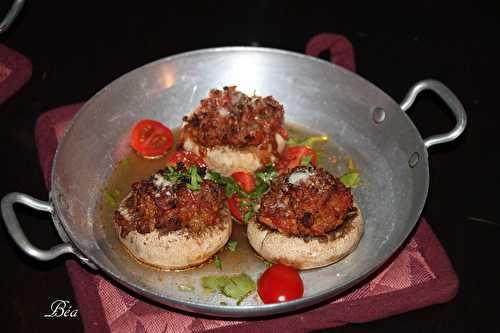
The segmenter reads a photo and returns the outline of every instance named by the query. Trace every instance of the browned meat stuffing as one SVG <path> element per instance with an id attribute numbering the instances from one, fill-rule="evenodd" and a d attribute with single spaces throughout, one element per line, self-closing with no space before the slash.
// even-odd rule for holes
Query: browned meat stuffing
<path id="1" fill-rule="evenodd" d="M 283 106 L 271 96 L 264 97 L 254 96 L 250 97 L 236 90 L 236 86 L 232 86 L 219 90 L 215 89 L 211 90 L 208 97 L 202 100 L 199 106 L 192 115 L 184 117 L 186 124 L 183 129 L 182 138 L 189 137 L 198 144 L 207 148 L 218 146 L 230 146 L 234 148 L 244 148 L 250 146 L 267 146 L 271 144 L 276 151 L 275 133 L 283 131 L 284 111 Z"/>
<path id="2" fill-rule="evenodd" d="M 175 183 L 168 182 L 161 178 L 162 170 L 149 179 L 134 183 L 129 196 L 115 213 L 115 223 L 121 226 L 121 236 L 125 237 L 131 231 L 135 230 L 143 235 L 156 229 L 167 232 L 186 227 L 195 232 L 202 230 L 205 226 L 219 223 L 221 212 L 224 208 L 225 196 L 223 188 L 210 180 L 203 180 L 199 190 L 194 191 L 187 188 L 187 178 Z M 176 169 L 181 171 L 185 170 L 181 162 Z M 200 175 L 204 175 L 204 170 L 199 168 Z"/>
<path id="3" fill-rule="evenodd" d="M 353 199 L 350 190 L 343 185 L 340 180 L 321 168 L 300 166 L 295 168 L 288 173 L 278 177 L 271 187 L 270 191 L 263 196 L 257 217 L 258 221 L 285 234 L 301 236 L 321 236 L 337 228 L 348 218 L 353 217 L 357 211 L 353 204 Z"/>

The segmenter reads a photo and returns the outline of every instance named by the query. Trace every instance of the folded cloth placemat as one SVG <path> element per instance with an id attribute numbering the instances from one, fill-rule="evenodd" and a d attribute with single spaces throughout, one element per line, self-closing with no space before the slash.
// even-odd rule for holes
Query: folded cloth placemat
<path id="1" fill-rule="evenodd" d="M 67 260 L 66 265 L 85 330 L 89 332 L 225 332 L 237 330 L 244 332 L 305 332 L 343 325 L 349 323 L 361 323 L 424 307 L 433 304 L 446 302 L 455 296 L 458 288 L 458 280 L 453 268 L 443 248 L 424 218 L 422 217 L 413 233 L 398 252 L 380 269 L 364 282 L 327 303 L 299 312 L 278 317 L 247 320 L 232 320 L 199 316 L 148 302 L 96 272 L 90 272 L 74 260 Z M 49 111 L 41 115 L 36 125 L 36 141 L 46 184 L 50 189 L 50 173 L 52 161 L 58 140 L 63 136 L 65 128 L 82 104 L 74 104 Z M 343 54 L 344 64 L 354 70 L 354 61 L 351 43 L 342 36 L 331 34 L 320 34 L 320 38 L 312 39 L 306 48 L 315 54 L 328 50 L 332 53 Z M 351 60 L 345 58 L 345 54 L 350 54 Z"/>
<path id="2" fill-rule="evenodd" d="M 0 105 L 4 102 L 23 86 L 30 78 L 32 73 L 32 66 L 30 60 L 24 56 L 0 43 Z"/>

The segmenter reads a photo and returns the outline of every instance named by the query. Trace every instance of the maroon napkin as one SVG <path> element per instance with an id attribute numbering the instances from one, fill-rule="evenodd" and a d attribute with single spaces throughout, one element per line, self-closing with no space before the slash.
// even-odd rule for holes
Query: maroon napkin
<path id="1" fill-rule="evenodd" d="M 320 33 L 311 38 L 306 45 L 306 54 L 317 57 L 323 52 L 329 51 L 330 55 L 330 61 L 333 63 L 355 72 L 356 68 L 354 56 L 354 50 L 352 44 L 348 39 L 341 35 L 330 33 Z"/>
<path id="2" fill-rule="evenodd" d="M 30 79 L 32 72 L 32 66 L 30 60 L 19 53 L 9 48 L 4 45 L 0 44 L 0 104 L 1 104 L 14 94 L 18 90 Z"/>
<path id="3" fill-rule="evenodd" d="M 86 332 L 199 332 L 209 330 L 213 332 L 224 332 L 243 329 L 243 332 L 266 332 L 274 331 L 305 332 L 343 325 L 349 323 L 361 323 L 424 307 L 433 304 L 446 302 L 455 296 L 458 288 L 458 279 L 444 250 L 424 218 L 422 217 L 413 233 L 398 252 L 386 264 L 363 283 L 327 303 L 308 310 L 271 319 L 241 320 L 231 320 L 203 317 L 192 314 L 183 313 L 168 307 L 161 307 L 138 298 L 132 293 L 97 273 L 91 273 L 72 260 L 66 261 L 67 269 L 74 291 Z M 66 125 L 82 105 L 76 104 L 59 108 L 42 114 L 38 120 L 36 128 L 36 141 L 46 184 L 50 188 L 49 178 L 51 163 L 58 141 L 62 136 Z M 322 34 L 320 38 L 313 38 L 308 45 L 316 53 L 326 50 L 344 56 L 342 64 L 351 69 L 355 69 L 351 44 L 343 37 L 331 34 Z M 344 55 L 351 54 L 350 60 Z"/>

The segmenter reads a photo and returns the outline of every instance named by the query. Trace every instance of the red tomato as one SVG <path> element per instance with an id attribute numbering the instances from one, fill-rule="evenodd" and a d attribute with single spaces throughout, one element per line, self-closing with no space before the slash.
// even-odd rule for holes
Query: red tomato
<path id="1" fill-rule="evenodd" d="M 236 194 L 229 198 L 227 202 L 228 203 L 228 207 L 230 211 L 234 218 L 238 220 L 239 222 L 243 223 L 243 218 L 240 209 L 239 199 Z"/>
<path id="2" fill-rule="evenodd" d="M 278 163 L 277 168 L 281 174 L 282 173 L 294 168 L 300 165 L 301 159 L 303 157 L 310 156 L 311 158 L 310 162 L 313 166 L 317 166 L 317 157 L 316 152 L 312 149 L 308 147 L 304 146 L 296 146 L 292 147 L 289 147 L 284 150 L 282 154 Z"/>
<path id="3" fill-rule="evenodd" d="M 199 156 L 192 152 L 188 151 L 177 151 L 167 159 L 167 165 L 175 165 L 180 162 L 184 163 L 185 166 L 188 167 L 195 165 L 199 167 L 206 167 L 206 165 L 203 159 Z"/>
<path id="4" fill-rule="evenodd" d="M 277 131 L 283 139 L 287 140 L 289 137 L 288 133 L 284 127 L 279 127 Z"/>
<path id="5" fill-rule="evenodd" d="M 143 157 L 152 159 L 161 157 L 170 149 L 173 144 L 174 138 L 172 133 L 169 128 L 168 128 L 159 122 L 152 120 L 146 119 L 140 121 L 133 126 L 130 142 L 130 146 Z"/>
<path id="6" fill-rule="evenodd" d="M 284 302 L 300 298 L 303 296 L 304 288 L 302 280 L 296 269 L 280 264 L 275 264 L 266 270 L 261 276 L 258 282 L 258 293 L 262 300 L 266 304 Z"/>
<path id="7" fill-rule="evenodd" d="M 241 172 L 236 172 L 231 175 L 232 177 L 245 192 L 249 193 L 254 191 L 256 186 L 256 183 L 254 175 L 250 173 L 239 171 Z"/>
<path id="8" fill-rule="evenodd" d="M 242 207 L 241 203 L 243 202 L 247 202 L 251 199 L 241 198 L 236 194 L 235 193 L 232 197 L 227 200 L 228 207 L 233 217 L 238 221 L 243 224 L 245 224 L 244 217 L 245 214 L 253 208 L 246 206 Z"/>

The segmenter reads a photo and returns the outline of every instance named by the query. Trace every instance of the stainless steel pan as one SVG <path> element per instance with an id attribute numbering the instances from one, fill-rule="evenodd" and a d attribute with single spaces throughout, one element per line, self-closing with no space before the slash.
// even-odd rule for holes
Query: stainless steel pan
<path id="1" fill-rule="evenodd" d="M 454 140 L 463 132 L 466 124 L 466 114 L 460 102 L 448 88 L 435 80 L 423 80 L 412 87 L 400 105 L 377 87 L 352 72 L 318 59 L 286 51 L 258 48 L 235 47 L 194 51 L 166 58 L 141 67 L 121 77 L 104 88 L 84 105 L 60 143 L 53 162 L 51 202 L 40 201 L 22 193 L 11 193 L 4 197 L 1 204 L 3 217 L 9 233 L 24 252 L 34 258 L 45 261 L 66 253 L 75 254 L 84 265 L 100 270 L 125 286 L 155 301 L 178 308 L 199 313 L 232 317 L 252 317 L 292 311 L 327 299 L 356 284 L 385 262 L 403 242 L 417 222 L 426 199 L 429 184 L 428 151 L 430 146 Z M 180 124 L 182 116 L 192 110 L 211 88 L 234 84 L 244 91 L 273 96 L 284 104 L 287 120 L 327 134 L 355 160 L 362 172 L 364 184 L 354 194 L 362 210 L 366 223 L 365 235 L 355 252 L 337 264 L 324 268 L 301 273 L 305 284 L 305 295 L 301 299 L 280 304 L 262 305 L 256 296 L 248 298 L 241 306 L 220 304 L 216 296 L 207 296 L 197 289 L 194 293 L 181 293 L 175 287 L 174 282 L 199 278 L 196 270 L 180 273 L 159 272 L 138 264 L 126 256 L 120 255 L 105 233 L 97 205 L 103 186 L 116 164 L 127 152 L 128 130 L 140 118 L 158 119 L 168 124 Z M 450 132 L 423 139 L 405 112 L 409 109 L 417 96 L 422 90 L 432 90 L 444 100 L 455 116 L 456 125 Z M 55 226 L 64 243 L 47 250 L 37 249 L 25 236 L 13 210 L 13 203 L 21 203 L 50 213 Z M 265 266 L 257 260 L 250 260 L 241 267 L 256 279 Z"/>

